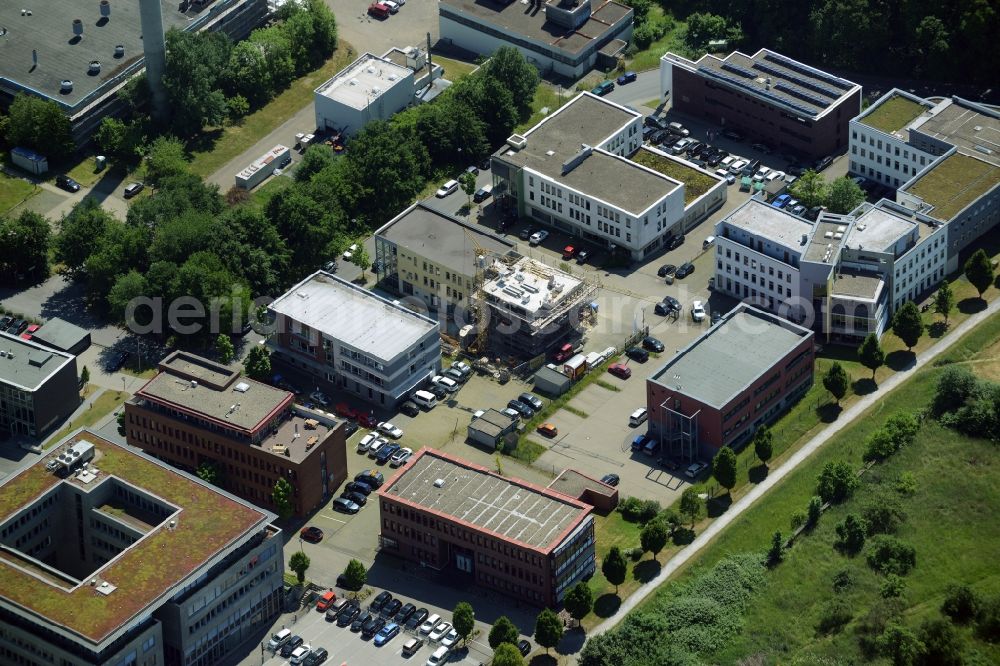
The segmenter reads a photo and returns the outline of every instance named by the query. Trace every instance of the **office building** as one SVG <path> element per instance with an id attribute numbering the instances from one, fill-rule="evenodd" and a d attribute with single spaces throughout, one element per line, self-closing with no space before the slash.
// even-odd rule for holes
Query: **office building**
<path id="1" fill-rule="evenodd" d="M 6 109 L 16 94 L 28 94 L 54 101 L 71 120 L 74 139 L 82 141 L 95 131 L 103 117 L 124 110 L 118 94 L 128 81 L 143 71 L 145 62 L 139 9 L 151 1 L 160 4 L 161 28 L 188 31 L 221 31 L 235 40 L 244 38 L 263 21 L 268 11 L 266 0 L 225 0 L 181 2 L 162 0 L 123 2 L 88 0 L 60 0 L 58 6 L 0 3 L 0 26 L 3 54 L 0 58 L 0 107 Z"/>
<path id="2" fill-rule="evenodd" d="M 516 479 L 500 476 L 489 469 L 432 449 L 422 448 L 378 493 L 381 524 L 380 552 L 393 554 L 447 575 L 452 584 L 475 584 L 502 592 L 511 597 L 538 606 L 558 606 L 571 586 L 593 574 L 596 567 L 594 522 L 589 505 L 566 495 Z"/>
<path id="3" fill-rule="evenodd" d="M 280 511 L 271 496 L 279 477 L 288 481 L 293 489 L 293 514 L 302 516 L 320 506 L 347 477 L 347 467 L 344 422 L 293 404 L 294 394 L 243 377 L 239 371 L 183 351 L 175 351 L 159 362 L 158 373 L 125 404 L 125 423 L 127 443 L 190 474 L 206 465 L 214 470 L 220 487 L 257 505 Z"/>
<path id="4" fill-rule="evenodd" d="M 683 234 L 725 204 L 727 181 L 682 160 L 642 146 L 643 115 L 590 93 L 582 93 L 522 135 L 511 135 L 504 149 L 492 157 L 493 193 L 500 209 L 516 209 L 517 214 L 639 261 L 662 249 L 672 236 Z"/>
<path id="5" fill-rule="evenodd" d="M 771 422 L 796 402 L 812 386 L 814 365 L 814 343 L 812 331 L 745 304 L 740 304 L 702 335 L 671 358 L 646 381 L 649 434 L 660 442 L 662 454 L 692 460 L 700 458 L 711 459 L 723 445 L 738 449 L 747 443 L 760 426 Z"/>
<path id="6" fill-rule="evenodd" d="M 482 268 L 477 262 L 477 255 L 487 258 L 511 256 L 518 245 L 483 230 L 482 226 L 468 224 L 416 202 L 375 232 L 375 260 L 377 279 L 381 288 L 408 298 L 407 303 L 412 304 L 416 298 L 429 311 L 451 313 L 455 307 L 468 308 L 475 288 L 477 270 Z"/>
<path id="7" fill-rule="evenodd" d="M 7 333 L 0 332 L 0 431 L 16 436 L 40 437 L 58 425 L 76 410 L 80 403 L 80 390 L 75 357 Z"/>
<path id="8" fill-rule="evenodd" d="M 438 326 L 435 321 L 340 278 L 317 270 L 268 306 L 269 312 L 275 319 L 276 332 L 268 342 L 278 360 L 308 373 L 320 381 L 377 406 L 391 408 L 402 402 L 425 382 L 441 370 L 441 346 Z"/>
<path id="9" fill-rule="evenodd" d="M 632 34 L 634 13 L 630 7 L 610 0 L 563 0 L 543 4 L 540 0 L 528 0 L 528 4 L 504 0 L 443 0 L 439 5 L 439 33 L 442 42 L 486 57 L 505 45 L 517 48 L 542 74 L 552 74 L 576 80 L 595 68 L 613 68 L 624 51 Z"/>
<path id="10" fill-rule="evenodd" d="M 815 159 L 840 153 L 848 149 L 848 123 L 860 110 L 862 86 L 762 48 L 753 55 L 734 52 L 723 58 L 708 53 L 696 61 L 668 52 L 660 60 L 661 92 L 664 98 L 669 97 L 673 110 L 700 119 L 712 125 L 741 132 L 782 152 L 789 152 L 807 159 Z"/>
<path id="11" fill-rule="evenodd" d="M 280 611 L 284 570 L 281 532 L 271 524 L 276 516 L 132 449 L 112 443 L 86 430 L 76 432 L 50 453 L 0 481 L 0 544 L 0 660 L 3 664 L 81 666 L 211 666 L 245 657 L 247 640 L 253 646 Z"/>

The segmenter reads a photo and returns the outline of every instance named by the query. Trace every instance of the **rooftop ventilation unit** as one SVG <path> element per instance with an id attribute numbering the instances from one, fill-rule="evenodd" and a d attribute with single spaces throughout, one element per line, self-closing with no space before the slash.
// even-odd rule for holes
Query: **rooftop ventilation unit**
<path id="1" fill-rule="evenodd" d="M 195 388 L 199 385 L 198 384 L 197 380 L 191 380 L 190 383 L 190 388 Z"/>
<path id="2" fill-rule="evenodd" d="M 441 478 L 439 478 L 434 481 L 434 486 L 437 488 L 442 488 L 445 484 L 445 479 Z"/>
<path id="3" fill-rule="evenodd" d="M 101 64 L 99 60 L 91 60 L 89 65 L 88 74 L 95 75 L 101 72 Z"/>
<path id="4" fill-rule="evenodd" d="M 99 11 L 101 16 L 105 18 L 110 17 L 111 13 L 111 6 L 109 0 L 100 0 L 99 7 Z"/>
<path id="5" fill-rule="evenodd" d="M 117 44 L 114 49 L 114 57 L 119 58 L 124 57 L 125 53 L 125 46 L 121 44 Z"/>
<path id="6" fill-rule="evenodd" d="M 238 392 L 243 393 L 247 392 L 250 387 L 249 383 L 243 382 L 239 382 L 233 389 Z"/>
<path id="7" fill-rule="evenodd" d="M 507 139 L 506 143 L 512 148 L 516 150 L 520 150 L 524 149 L 527 145 L 528 141 L 526 137 L 518 134 L 513 134 Z"/>
<path id="8" fill-rule="evenodd" d="M 83 23 L 81 19 L 74 19 L 72 22 L 72 30 L 74 35 L 81 38 L 84 32 L 84 28 Z"/>

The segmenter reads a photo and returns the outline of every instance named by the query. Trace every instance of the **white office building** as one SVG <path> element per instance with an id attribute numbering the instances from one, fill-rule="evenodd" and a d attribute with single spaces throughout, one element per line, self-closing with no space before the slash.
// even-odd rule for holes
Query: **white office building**
<path id="1" fill-rule="evenodd" d="M 314 100 L 317 129 L 339 131 L 349 135 L 357 133 L 371 120 L 386 120 L 413 102 L 414 94 L 414 70 L 370 53 L 365 53 L 345 69 L 315 89 Z"/>

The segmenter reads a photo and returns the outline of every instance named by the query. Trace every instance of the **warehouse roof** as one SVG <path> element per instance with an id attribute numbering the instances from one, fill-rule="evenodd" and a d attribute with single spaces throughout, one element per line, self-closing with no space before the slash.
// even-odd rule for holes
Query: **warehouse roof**
<path id="1" fill-rule="evenodd" d="M 649 379 L 669 389 L 678 391 L 716 409 L 722 409 L 736 396 L 772 368 L 805 339 L 813 336 L 812 332 L 781 318 L 745 304 L 741 304 L 724 316 L 722 320 L 674 356 Z"/>
<path id="2" fill-rule="evenodd" d="M 33 338 L 46 345 L 62 351 L 72 350 L 89 338 L 90 334 L 87 330 L 59 318 L 51 318 L 32 334 Z"/>
<path id="3" fill-rule="evenodd" d="M 0 331 L 0 381 L 27 391 L 34 391 L 53 375 L 67 364 L 74 361 L 73 356 Z"/>
<path id="4" fill-rule="evenodd" d="M 417 506 L 465 524 L 477 530 L 491 532 L 500 537 L 540 551 L 548 551 L 555 547 L 588 515 L 590 508 L 559 493 L 515 479 L 503 477 L 486 468 L 429 448 L 423 448 L 379 493 Z"/>
<path id="5" fill-rule="evenodd" d="M 385 91 L 401 83 L 413 74 L 412 70 L 389 60 L 366 52 L 352 63 L 315 89 L 315 93 L 357 110 L 362 110 L 379 98 Z"/>

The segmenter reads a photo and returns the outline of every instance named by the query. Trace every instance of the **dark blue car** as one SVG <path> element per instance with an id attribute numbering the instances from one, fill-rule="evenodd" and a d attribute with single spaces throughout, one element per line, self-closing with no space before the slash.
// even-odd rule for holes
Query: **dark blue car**
<path id="1" fill-rule="evenodd" d="M 636 72 L 632 71 L 628 71 L 621 75 L 617 79 L 617 84 L 620 86 L 637 80 L 637 76 Z"/>

